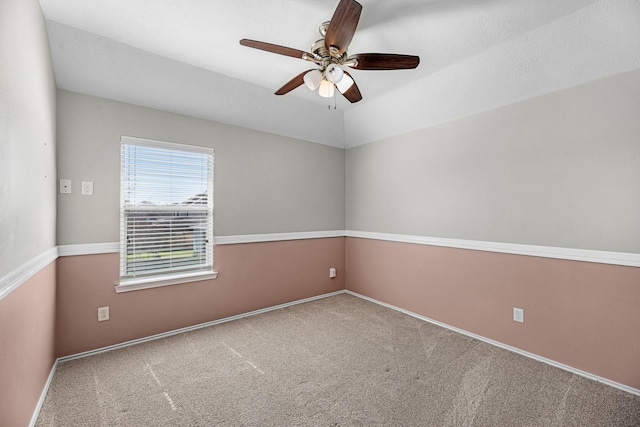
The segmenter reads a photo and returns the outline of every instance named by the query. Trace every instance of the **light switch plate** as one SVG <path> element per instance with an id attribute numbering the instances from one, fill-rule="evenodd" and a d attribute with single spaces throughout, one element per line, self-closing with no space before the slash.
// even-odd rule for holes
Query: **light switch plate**
<path id="1" fill-rule="evenodd" d="M 71 181 L 72 180 L 66 179 L 61 179 L 59 180 L 60 184 L 60 188 L 59 192 L 65 194 L 69 194 L 72 192 Z"/>

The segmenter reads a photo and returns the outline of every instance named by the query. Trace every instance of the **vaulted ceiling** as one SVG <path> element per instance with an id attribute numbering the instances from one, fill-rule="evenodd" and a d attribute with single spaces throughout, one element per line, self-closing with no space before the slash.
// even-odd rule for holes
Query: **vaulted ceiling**
<path id="1" fill-rule="evenodd" d="M 318 26 L 331 18 L 339 0 L 100 0 L 40 0 L 47 21 L 56 81 L 59 88 L 340 147 L 355 146 L 640 67 L 640 2 L 613 0 L 360 0 L 364 10 L 348 53 L 383 52 L 419 55 L 422 61 L 416 70 L 388 71 L 351 71 L 365 99 L 352 105 L 339 95 L 328 100 L 302 86 L 282 97 L 272 93 L 297 74 L 312 67 L 309 62 L 240 46 L 239 39 L 250 38 L 308 51 L 315 40 L 319 39 Z"/>

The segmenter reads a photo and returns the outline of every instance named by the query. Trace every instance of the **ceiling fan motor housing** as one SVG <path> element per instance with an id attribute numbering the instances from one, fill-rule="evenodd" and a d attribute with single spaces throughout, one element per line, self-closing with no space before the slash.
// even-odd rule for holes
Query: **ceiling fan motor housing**
<path id="1" fill-rule="evenodd" d="M 331 51 L 326 48 L 324 39 L 320 39 L 313 43 L 311 47 L 311 51 L 315 56 L 318 61 L 322 71 L 330 64 L 343 65 L 347 59 L 347 54 L 346 50 L 342 55 L 337 55 L 337 51 L 335 52 Z"/>
<path id="2" fill-rule="evenodd" d="M 331 60 L 331 56 L 330 52 L 326 48 L 324 39 L 320 39 L 312 44 L 311 49 L 312 53 L 318 57 L 322 62 L 329 61 Z"/>

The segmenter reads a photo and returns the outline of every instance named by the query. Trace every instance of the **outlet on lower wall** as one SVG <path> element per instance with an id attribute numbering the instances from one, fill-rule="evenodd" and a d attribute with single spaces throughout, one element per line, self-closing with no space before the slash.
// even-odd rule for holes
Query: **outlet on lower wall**
<path id="1" fill-rule="evenodd" d="M 336 268 L 330 268 L 329 277 L 331 278 L 335 278 L 337 273 L 336 272 Z"/>
<path id="2" fill-rule="evenodd" d="M 105 321 L 109 320 L 109 307 L 107 306 L 105 307 L 99 307 L 98 310 L 98 321 Z"/>
<path id="3" fill-rule="evenodd" d="M 513 310 L 513 320 L 517 322 L 524 323 L 524 309 L 514 307 Z"/>

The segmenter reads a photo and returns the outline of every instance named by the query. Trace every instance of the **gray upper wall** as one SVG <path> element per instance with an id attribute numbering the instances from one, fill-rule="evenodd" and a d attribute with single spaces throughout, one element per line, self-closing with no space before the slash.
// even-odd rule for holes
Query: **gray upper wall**
<path id="1" fill-rule="evenodd" d="M 472 56 L 426 75 L 410 85 L 402 86 L 345 112 L 345 146 L 349 148 L 403 134 L 544 95 L 640 68 L 640 2 L 636 0 L 601 0 Z M 429 57 L 424 57 L 421 67 L 429 65 Z M 478 2 L 484 7 L 491 7 L 485 2 Z"/>
<path id="2" fill-rule="evenodd" d="M 345 229 L 345 153 L 343 149 L 247 129 L 66 91 L 58 90 L 58 177 L 72 180 L 73 193 L 58 195 L 58 244 L 73 244 L 118 242 L 119 232 L 120 136 L 124 135 L 185 144 L 213 147 L 215 151 L 214 196 L 214 234 L 218 236 L 291 232 L 339 230 Z M 81 181 L 94 181 L 94 196 L 80 196 Z"/>
<path id="3" fill-rule="evenodd" d="M 393 138 L 347 150 L 347 228 L 351 230 L 610 251 L 640 253 L 640 70 L 619 75 Z"/>
<path id="4" fill-rule="evenodd" d="M 0 6 L 0 278 L 6 274 L 56 245 L 55 225 L 56 221 L 55 192 L 56 171 L 55 158 L 55 84 L 44 18 L 37 0 L 1 0 Z"/>

